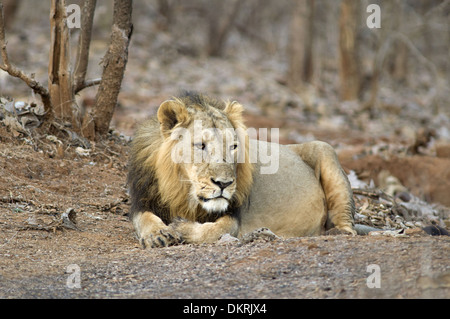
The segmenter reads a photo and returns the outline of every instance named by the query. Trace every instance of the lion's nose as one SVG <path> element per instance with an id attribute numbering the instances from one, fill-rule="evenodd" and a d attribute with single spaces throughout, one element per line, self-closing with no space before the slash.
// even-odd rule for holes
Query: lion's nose
<path id="1" fill-rule="evenodd" d="M 211 178 L 212 183 L 213 183 L 218 186 L 223 190 L 224 189 L 233 183 L 233 180 L 229 180 L 223 181 L 225 180 L 215 179 Z"/>

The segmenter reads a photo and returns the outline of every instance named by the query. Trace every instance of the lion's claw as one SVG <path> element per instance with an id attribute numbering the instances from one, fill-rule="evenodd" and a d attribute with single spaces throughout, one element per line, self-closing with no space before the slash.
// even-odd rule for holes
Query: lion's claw
<path id="1" fill-rule="evenodd" d="M 144 238 L 141 238 L 141 245 L 145 248 L 158 248 L 171 246 L 183 243 L 182 236 L 172 227 L 168 227 L 160 230 L 159 229 L 159 233 L 155 234 L 151 234 Z"/>

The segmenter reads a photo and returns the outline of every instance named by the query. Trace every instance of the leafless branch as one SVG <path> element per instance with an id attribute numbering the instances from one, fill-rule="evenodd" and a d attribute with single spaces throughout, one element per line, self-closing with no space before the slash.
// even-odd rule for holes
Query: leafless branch
<path id="1" fill-rule="evenodd" d="M 18 78 L 25 82 L 34 92 L 40 95 L 44 105 L 46 111 L 51 110 L 51 105 L 50 98 L 48 90 L 44 87 L 31 76 L 26 75 L 23 71 L 19 69 L 14 65 L 10 63 L 6 47 L 7 42 L 6 41 L 4 23 L 3 10 L 3 6 L 0 2 L 0 48 L 2 60 L 2 64 L 0 64 L 0 69 L 6 72 L 10 75 L 14 77 Z"/>
<path id="2" fill-rule="evenodd" d="M 83 82 L 77 85 L 77 86 L 74 93 L 76 94 L 82 90 L 86 88 L 91 87 L 97 85 L 99 85 L 101 82 L 102 78 L 96 78 L 94 79 L 86 80 Z"/>

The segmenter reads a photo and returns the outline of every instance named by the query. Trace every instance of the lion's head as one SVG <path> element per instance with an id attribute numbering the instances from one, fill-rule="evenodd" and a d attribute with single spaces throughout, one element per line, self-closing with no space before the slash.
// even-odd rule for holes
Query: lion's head
<path id="1" fill-rule="evenodd" d="M 236 102 L 222 102 L 197 94 L 187 94 L 182 97 L 163 102 L 158 109 L 157 117 L 159 124 L 159 137 L 155 140 L 155 134 L 147 134 L 147 142 L 141 135 L 136 143 L 142 151 L 136 157 L 147 168 L 143 173 L 153 176 L 152 182 L 141 182 L 141 186 L 147 187 L 146 198 L 154 198 L 157 191 L 158 203 L 162 206 L 167 207 L 170 213 L 170 218 L 179 217 L 200 221 L 212 220 L 239 207 L 248 196 L 251 187 L 253 167 L 249 160 L 248 151 L 248 139 L 242 117 L 242 106 Z M 143 147 L 142 143 L 147 143 L 148 147 Z M 150 209 L 157 209 L 154 204 Z"/>

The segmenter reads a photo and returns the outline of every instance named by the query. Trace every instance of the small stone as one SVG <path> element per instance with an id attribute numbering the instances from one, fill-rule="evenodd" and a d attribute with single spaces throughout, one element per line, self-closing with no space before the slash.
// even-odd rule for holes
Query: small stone
<path id="1" fill-rule="evenodd" d="M 227 234 L 222 235 L 217 243 L 217 244 L 224 245 L 233 243 L 238 242 L 239 242 L 239 239 L 233 236 L 232 237 L 229 233 L 225 233 Z"/>

